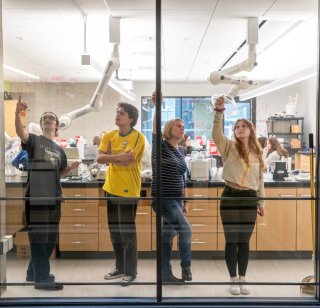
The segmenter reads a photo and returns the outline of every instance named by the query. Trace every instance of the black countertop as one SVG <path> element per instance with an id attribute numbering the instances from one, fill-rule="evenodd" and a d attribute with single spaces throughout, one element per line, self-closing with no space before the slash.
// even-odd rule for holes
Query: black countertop
<path id="1" fill-rule="evenodd" d="M 269 180 L 265 182 L 265 188 L 272 187 L 270 188 L 283 187 L 291 188 L 302 187 L 310 187 L 310 181 L 277 181 Z M 105 182 L 102 180 L 88 181 L 76 180 L 66 180 L 62 179 L 61 181 L 62 187 L 102 187 Z M 210 187 L 223 187 L 225 182 L 221 180 L 219 181 L 187 181 L 187 187 L 205 188 Z M 26 184 L 27 177 L 14 176 L 6 177 L 6 187 L 18 187 L 25 186 Z M 142 181 L 142 187 L 147 188 L 151 186 L 151 180 L 147 181 Z"/>

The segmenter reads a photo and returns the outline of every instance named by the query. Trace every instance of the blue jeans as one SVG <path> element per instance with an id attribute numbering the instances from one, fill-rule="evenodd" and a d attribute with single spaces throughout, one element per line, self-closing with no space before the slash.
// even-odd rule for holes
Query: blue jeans
<path id="1" fill-rule="evenodd" d="M 162 213 L 163 223 L 161 236 L 162 238 L 162 275 L 167 276 L 172 275 L 172 268 L 170 263 L 171 259 L 172 249 L 173 240 L 176 235 L 179 235 L 179 244 L 180 264 L 182 269 L 190 268 L 191 264 L 191 237 L 192 233 L 190 225 L 183 212 L 183 201 L 181 200 L 170 199 L 170 200 L 163 200 Z M 156 211 L 156 202 L 153 200 L 152 205 L 153 210 Z"/>

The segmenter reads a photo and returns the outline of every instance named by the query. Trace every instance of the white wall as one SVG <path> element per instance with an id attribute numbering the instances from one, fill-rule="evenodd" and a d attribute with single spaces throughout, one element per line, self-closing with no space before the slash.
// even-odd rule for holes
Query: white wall
<path id="1" fill-rule="evenodd" d="M 13 98 L 17 98 L 18 93 L 22 93 L 22 99 L 28 103 L 30 111 L 27 112 L 27 118 L 28 122 L 39 123 L 40 116 L 46 111 L 51 111 L 55 113 L 59 116 L 79 108 L 89 103 L 96 88 L 97 84 L 93 83 L 11 83 L 11 93 L 13 93 Z M 114 122 L 117 104 L 120 101 L 127 101 L 111 88 L 109 87 L 103 98 L 103 106 L 101 110 L 97 112 L 93 112 L 74 120 L 68 129 L 59 131 L 59 138 L 69 138 L 77 135 L 81 135 L 85 137 L 90 144 L 94 136 L 99 135 L 103 131 L 117 129 Z M 140 110 L 140 102 L 135 104 Z M 140 129 L 140 124 L 136 127 Z"/>
<path id="2" fill-rule="evenodd" d="M 12 93 L 22 93 L 22 98 L 27 101 L 30 107 L 28 114 L 28 121 L 37 123 L 42 113 L 47 110 L 51 110 L 59 116 L 89 103 L 97 84 L 91 83 L 11 83 L 11 89 Z M 289 101 L 289 95 L 294 95 L 299 92 L 299 99 L 297 109 L 297 115 L 305 117 L 304 130 L 304 140 L 306 141 L 310 132 L 316 133 L 316 77 L 310 79 L 257 98 L 257 134 L 266 135 L 266 117 L 271 114 L 278 112 L 285 111 L 285 106 Z M 109 87 L 103 99 L 104 103 L 102 109 L 98 112 L 93 112 L 75 120 L 69 129 L 60 132 L 60 137 L 70 138 L 76 135 L 83 135 L 90 143 L 94 135 L 99 135 L 101 131 L 116 129 L 114 122 L 115 112 L 117 104 L 120 100 L 128 101 Z M 162 93 L 166 96 L 211 96 L 217 93 L 217 89 L 208 83 L 201 84 L 197 83 L 190 84 L 174 83 L 170 84 L 162 83 Z M 155 83 L 134 83 L 134 89 L 137 99 L 134 104 L 140 111 L 141 96 L 150 96 L 155 88 Z M 141 126 L 140 117 L 135 128 L 140 130 Z M 219 88 L 220 93 L 224 93 L 224 89 Z"/>
<path id="3" fill-rule="evenodd" d="M 279 90 L 270 93 L 257 98 L 257 132 L 262 135 L 266 136 L 267 132 L 265 120 L 269 115 L 280 112 L 285 111 L 286 107 L 285 106 L 289 101 L 289 97 L 298 94 L 299 98 L 296 108 L 296 115 L 300 117 L 304 117 L 304 134 L 303 139 L 306 144 L 308 143 L 308 134 L 311 133 L 316 134 L 316 107 L 317 103 L 316 99 L 317 91 L 317 78 L 313 76 L 313 78 L 303 81 Z"/>

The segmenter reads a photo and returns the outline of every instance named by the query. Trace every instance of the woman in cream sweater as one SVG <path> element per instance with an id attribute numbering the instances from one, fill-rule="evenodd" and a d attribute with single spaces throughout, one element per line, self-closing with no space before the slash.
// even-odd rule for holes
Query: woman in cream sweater
<path id="1" fill-rule="evenodd" d="M 212 133 L 213 139 L 218 148 L 223 160 L 223 172 L 222 177 L 225 181 L 225 187 L 221 197 L 232 197 L 232 200 L 222 200 L 220 204 L 220 212 L 226 241 L 225 252 L 225 258 L 231 281 L 229 292 L 233 295 L 246 295 L 250 293 L 249 287 L 245 284 L 245 278 L 249 257 L 249 243 L 256 221 L 257 213 L 262 216 L 264 215 L 264 210 L 262 206 L 262 200 L 256 200 L 253 197 L 264 197 L 264 190 L 263 175 L 264 163 L 262 157 L 262 150 L 256 136 L 255 130 L 252 123 L 245 119 L 240 119 L 236 121 L 234 128 L 234 140 L 228 139 L 223 133 L 223 123 L 224 99 L 221 97 L 215 101 L 214 108 L 215 112 Z M 252 198 L 253 200 L 245 199 L 246 198 Z"/>

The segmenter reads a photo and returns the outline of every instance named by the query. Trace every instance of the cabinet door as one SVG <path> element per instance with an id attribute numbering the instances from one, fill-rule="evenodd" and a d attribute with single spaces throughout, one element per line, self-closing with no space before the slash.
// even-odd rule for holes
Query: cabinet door
<path id="1" fill-rule="evenodd" d="M 137 209 L 136 218 L 137 241 L 137 247 L 138 251 L 151 251 L 151 206 L 143 206 L 139 205 Z"/>
<path id="2" fill-rule="evenodd" d="M 305 200 L 297 200 L 297 251 L 312 251 L 312 227 L 311 204 L 311 200 L 303 201 Z M 297 188 L 297 197 L 309 197 L 311 196 L 309 188 Z"/>
<path id="3" fill-rule="evenodd" d="M 258 216 L 257 225 L 257 250 L 264 251 L 292 251 L 296 250 L 296 224 L 297 220 L 296 209 L 296 200 L 266 200 L 265 205 L 265 215 L 262 217 Z M 266 197 L 296 197 L 296 188 L 270 188 L 266 190 Z"/>
<path id="4" fill-rule="evenodd" d="M 6 229 L 5 233 L 9 235 L 13 235 L 14 234 L 18 231 L 24 228 L 25 224 L 25 220 L 24 201 L 22 200 L 13 200 L 11 201 L 7 200 L 6 203 Z M 24 188 L 22 187 L 9 187 L 11 188 L 6 188 L 6 197 L 23 197 L 24 195 Z"/>

